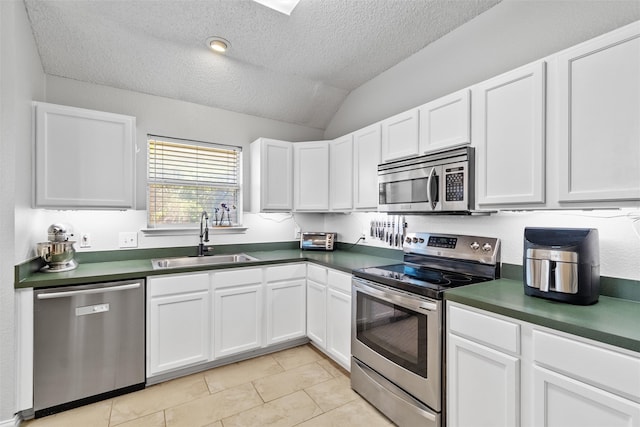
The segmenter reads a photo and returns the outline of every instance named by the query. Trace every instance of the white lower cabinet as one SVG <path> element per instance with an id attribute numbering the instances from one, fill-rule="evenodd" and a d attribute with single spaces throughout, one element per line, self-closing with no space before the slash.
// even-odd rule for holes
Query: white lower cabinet
<path id="1" fill-rule="evenodd" d="M 350 291 L 351 275 L 328 268 L 306 263 L 297 263 L 273 266 L 223 269 L 199 273 L 166 275 L 147 278 L 147 378 L 158 377 L 156 381 L 177 375 L 186 367 L 192 371 L 194 366 L 208 366 L 217 360 L 258 349 L 302 340 L 306 337 L 346 369 L 350 369 L 351 298 Z"/>
<path id="2" fill-rule="evenodd" d="M 327 345 L 326 349 L 329 355 L 333 357 L 337 362 L 348 370 L 350 370 L 351 348 L 351 275 L 328 268 L 327 315 Z"/>
<path id="3" fill-rule="evenodd" d="M 327 345 L 326 350 L 338 363 L 346 368 L 350 367 L 350 361 L 351 355 L 350 351 L 351 323 L 351 296 L 335 289 L 329 288 L 327 296 Z"/>
<path id="4" fill-rule="evenodd" d="M 519 359 L 517 358 L 455 335 L 450 335 L 448 346 L 448 391 L 450 398 L 448 417 L 450 426 L 496 426 L 513 427 L 519 425 Z"/>
<path id="5" fill-rule="evenodd" d="M 307 275 L 307 335 L 311 341 L 321 348 L 326 348 L 326 326 L 327 273 L 327 269 L 312 264 L 308 264 Z"/>
<path id="6" fill-rule="evenodd" d="M 262 347 L 263 295 L 262 272 L 258 267 L 255 269 L 234 269 L 214 272 L 212 281 L 213 289 L 213 322 L 214 326 L 213 347 L 214 358 L 218 358 Z"/>
<path id="7" fill-rule="evenodd" d="M 447 301 L 447 426 L 533 426 L 537 427 L 606 426 L 640 426 L 640 354 L 627 350 Z"/>
<path id="8" fill-rule="evenodd" d="M 316 346 L 323 350 L 345 369 L 350 370 L 351 347 L 351 275 L 332 269 L 309 264 L 307 280 L 307 335 Z"/>
<path id="9" fill-rule="evenodd" d="M 265 268 L 266 294 L 266 342 L 267 346 L 306 336 L 306 312 L 305 308 L 306 302 L 306 266 L 301 264 L 271 267 Z"/>
<path id="10" fill-rule="evenodd" d="M 205 362 L 210 359 L 210 342 L 209 273 L 198 273 L 196 274 L 173 275 L 147 278 L 147 376 L 152 376 L 176 369 Z"/>
<path id="11" fill-rule="evenodd" d="M 310 279 L 307 279 L 307 335 L 310 340 L 322 348 L 326 348 L 326 302 L 327 288 L 326 284 L 317 283 Z"/>
<path id="12" fill-rule="evenodd" d="M 534 390 L 533 403 L 534 425 L 549 427 L 582 427 L 591 426 L 595 427 L 604 426 L 611 427 L 636 426 L 640 425 L 640 405 L 634 402 L 572 378 L 534 365 L 533 370 L 533 384 Z"/>

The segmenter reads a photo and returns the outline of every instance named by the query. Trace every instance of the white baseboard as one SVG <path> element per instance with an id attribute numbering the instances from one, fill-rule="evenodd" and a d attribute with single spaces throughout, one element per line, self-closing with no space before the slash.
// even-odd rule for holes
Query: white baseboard
<path id="1" fill-rule="evenodd" d="M 0 421 L 0 427 L 19 427 L 19 426 L 21 422 L 21 417 L 19 417 L 16 413 L 13 418 L 8 420 L 2 421 Z"/>

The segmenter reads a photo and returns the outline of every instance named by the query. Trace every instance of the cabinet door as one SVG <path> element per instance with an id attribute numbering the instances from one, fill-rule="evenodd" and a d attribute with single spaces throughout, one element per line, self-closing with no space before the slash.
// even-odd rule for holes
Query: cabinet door
<path id="1" fill-rule="evenodd" d="M 582 44 L 557 55 L 559 77 L 557 100 L 559 106 L 558 117 L 558 149 L 559 198 L 561 202 L 607 201 L 640 200 L 640 77 L 640 21 Z"/>
<path id="2" fill-rule="evenodd" d="M 351 296 L 329 287 L 327 297 L 327 333 L 326 350 L 332 357 L 346 369 L 350 371 L 351 347 Z"/>
<path id="3" fill-rule="evenodd" d="M 353 133 L 354 155 L 353 171 L 354 183 L 354 190 L 353 199 L 355 209 L 362 210 L 377 210 L 379 193 L 378 186 L 378 165 L 381 161 L 380 155 L 381 145 L 381 137 L 380 124 L 375 124 Z"/>
<path id="4" fill-rule="evenodd" d="M 267 313 L 267 336 L 266 345 L 270 345 L 289 340 L 306 336 L 306 288 L 305 278 L 295 280 L 275 283 L 267 285 L 267 295 L 266 299 Z"/>
<path id="5" fill-rule="evenodd" d="M 334 211 L 343 211 L 353 209 L 353 139 L 352 135 L 348 135 L 330 142 L 329 145 L 330 158 L 329 162 L 330 168 L 330 209 Z"/>
<path id="6" fill-rule="evenodd" d="M 520 425 L 520 360 L 516 358 L 454 335 L 448 334 L 448 340 L 447 371 L 448 425 L 452 427 L 464 426 L 513 427 Z"/>
<path id="7" fill-rule="evenodd" d="M 307 336 L 321 348 L 326 348 L 326 308 L 327 286 L 316 282 L 312 280 L 307 279 Z"/>
<path id="8" fill-rule="evenodd" d="M 35 125 L 35 193 L 34 202 L 36 207 L 51 208 L 121 209 L 134 207 L 135 117 L 37 102 L 34 105 Z"/>
<path id="9" fill-rule="evenodd" d="M 419 108 L 420 128 L 419 126 L 420 148 L 421 153 L 430 152 L 462 145 L 469 144 L 471 139 L 470 94 L 469 90 L 465 89 L 425 104 Z"/>
<path id="10" fill-rule="evenodd" d="M 640 404 L 631 401 L 573 379 L 534 365 L 533 370 L 534 393 L 533 402 L 533 425 L 544 427 L 596 427 L 605 426 L 609 427 L 636 426 L 640 425 Z"/>
<path id="11" fill-rule="evenodd" d="M 291 142 L 262 138 L 251 143 L 251 200 L 252 210 L 256 212 L 283 211 L 291 211 L 293 207 L 293 148 Z"/>
<path id="12" fill-rule="evenodd" d="M 192 273 L 151 277 L 147 279 L 147 339 L 147 377 L 168 371 L 211 360 L 210 341 L 211 333 L 209 285 L 209 273 Z"/>
<path id="13" fill-rule="evenodd" d="M 419 154 L 419 113 L 417 108 L 409 111 L 396 115 L 381 122 L 382 138 L 382 162 L 414 156 Z"/>
<path id="14" fill-rule="evenodd" d="M 150 298 L 148 305 L 148 325 L 147 329 L 148 351 L 147 375 L 152 376 L 163 372 L 210 360 L 210 344 L 209 295 L 208 291 L 194 293 L 178 294 Z"/>
<path id="15" fill-rule="evenodd" d="M 294 150 L 294 209 L 304 211 L 327 211 L 329 207 L 329 146 L 327 141 L 319 141 L 315 142 L 304 142 L 293 144 Z"/>
<path id="16" fill-rule="evenodd" d="M 261 347 L 262 343 L 262 315 L 263 295 L 262 284 L 251 285 L 219 289 L 214 290 L 214 333 L 213 340 L 214 356 L 217 358 Z"/>
<path id="17" fill-rule="evenodd" d="M 473 140 L 477 150 L 477 205 L 493 205 L 544 204 L 545 197 L 545 63 L 541 61 L 512 71 L 477 85 L 473 90 Z"/>

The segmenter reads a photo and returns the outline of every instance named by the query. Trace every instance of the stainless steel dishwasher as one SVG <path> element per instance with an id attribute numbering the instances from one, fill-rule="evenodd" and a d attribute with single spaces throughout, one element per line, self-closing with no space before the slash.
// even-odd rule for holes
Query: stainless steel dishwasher
<path id="1" fill-rule="evenodd" d="M 60 287 L 35 290 L 34 309 L 34 405 L 35 417 L 39 417 L 132 391 L 144 388 L 145 376 L 145 280 L 141 279 L 127 281 Z"/>

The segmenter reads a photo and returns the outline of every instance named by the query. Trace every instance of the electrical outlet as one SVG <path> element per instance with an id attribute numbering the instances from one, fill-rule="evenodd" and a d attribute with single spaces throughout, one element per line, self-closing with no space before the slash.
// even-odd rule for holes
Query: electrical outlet
<path id="1" fill-rule="evenodd" d="M 362 241 L 366 241 L 366 233 L 362 232 L 361 235 L 361 239 Z"/>
<path id="2" fill-rule="evenodd" d="M 138 245 L 138 237 L 137 232 L 119 232 L 119 248 L 136 248 Z"/>
<path id="3" fill-rule="evenodd" d="M 89 233 L 82 233 L 80 237 L 80 247 L 83 248 L 87 248 L 91 247 L 91 234 Z"/>
<path id="4" fill-rule="evenodd" d="M 295 228 L 294 234 L 294 238 L 298 240 L 301 238 L 301 231 L 300 227 L 296 225 Z"/>

